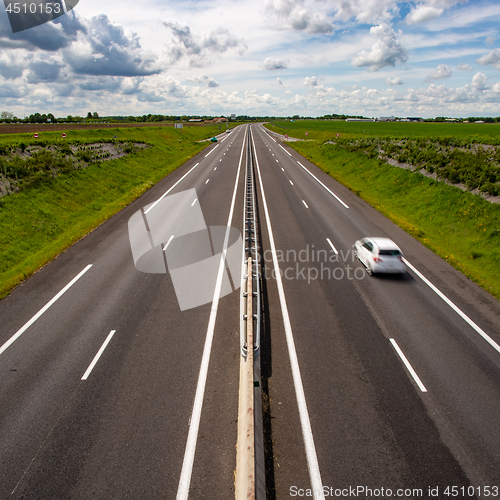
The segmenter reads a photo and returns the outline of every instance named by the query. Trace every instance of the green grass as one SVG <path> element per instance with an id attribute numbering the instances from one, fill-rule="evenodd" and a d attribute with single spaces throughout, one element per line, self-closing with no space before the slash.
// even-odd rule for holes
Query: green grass
<path id="1" fill-rule="evenodd" d="M 291 142 L 291 146 L 374 207 L 497 298 L 500 298 L 500 279 L 497 271 L 500 266 L 500 206 L 489 202 L 480 197 L 426 177 L 370 158 L 359 152 L 350 152 L 340 146 L 313 141 Z M 450 127 L 460 127 L 460 124 L 444 124 Z M 419 126 L 419 123 L 403 125 Z"/>
<path id="2" fill-rule="evenodd" d="M 323 141 L 335 139 L 337 132 L 343 137 L 356 135 L 377 136 L 406 137 L 410 138 L 417 137 L 443 137 L 447 136 L 462 137 L 471 137 L 479 143 L 490 144 L 500 144 L 500 123 L 485 124 L 465 123 L 418 122 L 349 122 L 338 120 L 325 121 L 319 120 L 300 120 L 295 122 L 287 121 L 276 121 L 266 126 L 271 130 L 284 134 L 303 139 L 309 139 Z"/>
<path id="3" fill-rule="evenodd" d="M 135 199 L 156 183 L 205 147 L 208 143 L 198 141 L 218 134 L 218 126 L 205 127 L 187 127 L 181 130 L 172 128 L 126 128 L 67 132 L 66 142 L 76 141 L 97 142 L 116 137 L 119 141 L 144 142 L 153 147 L 137 151 L 124 158 L 89 165 L 85 169 L 59 175 L 48 183 L 37 187 L 31 187 L 18 193 L 0 198 L 0 298 L 5 296 L 15 286 L 82 237 Z M 14 144 L 34 142 L 32 134 L 19 134 L 0 137 L 0 144 Z M 45 133 L 39 140 L 49 143 L 60 141 L 60 133 Z"/>

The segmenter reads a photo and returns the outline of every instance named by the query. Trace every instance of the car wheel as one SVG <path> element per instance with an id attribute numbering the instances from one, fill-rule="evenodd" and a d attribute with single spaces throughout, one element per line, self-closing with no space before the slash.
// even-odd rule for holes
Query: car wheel
<path id="1" fill-rule="evenodd" d="M 373 275 L 373 272 L 371 268 L 372 267 L 366 266 L 366 270 L 367 274 L 371 276 Z"/>

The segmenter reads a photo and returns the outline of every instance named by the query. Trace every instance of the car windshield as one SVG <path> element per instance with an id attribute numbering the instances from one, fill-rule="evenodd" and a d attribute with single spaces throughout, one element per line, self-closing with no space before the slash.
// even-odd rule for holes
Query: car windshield
<path id="1" fill-rule="evenodd" d="M 379 251 L 379 255 L 392 256 L 399 256 L 401 255 L 399 250 L 394 249 L 392 250 L 380 249 Z"/>

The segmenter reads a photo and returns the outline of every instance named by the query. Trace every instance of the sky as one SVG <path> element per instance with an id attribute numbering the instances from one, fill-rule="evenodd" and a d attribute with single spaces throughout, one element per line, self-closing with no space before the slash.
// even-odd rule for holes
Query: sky
<path id="1" fill-rule="evenodd" d="M 321 116 L 334 113 L 378 117 L 384 116 L 459 117 L 500 115 L 500 2 L 489 0 L 425 0 L 414 2 L 382 0 L 81 0 L 69 13 L 49 23 L 13 34 L 4 6 L 0 4 L 0 111 L 7 111 L 21 117 L 37 112 L 63 117 L 97 112 L 100 116 L 157 114 L 178 115 Z"/>

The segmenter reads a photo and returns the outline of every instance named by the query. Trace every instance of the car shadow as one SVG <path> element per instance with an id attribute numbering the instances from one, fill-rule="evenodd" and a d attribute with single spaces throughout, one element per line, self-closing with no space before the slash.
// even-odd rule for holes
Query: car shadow
<path id="1" fill-rule="evenodd" d="M 389 281 L 393 281 L 407 283 L 415 282 L 415 278 L 408 272 L 399 274 L 393 273 L 372 273 L 372 277 L 380 280 Z"/>

